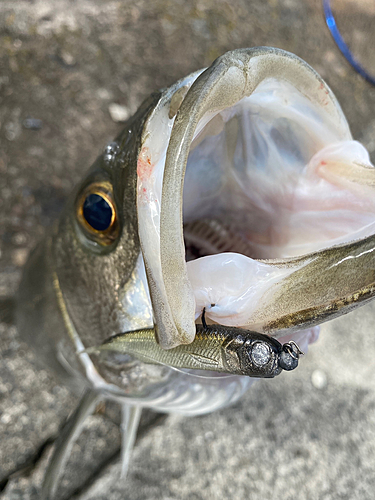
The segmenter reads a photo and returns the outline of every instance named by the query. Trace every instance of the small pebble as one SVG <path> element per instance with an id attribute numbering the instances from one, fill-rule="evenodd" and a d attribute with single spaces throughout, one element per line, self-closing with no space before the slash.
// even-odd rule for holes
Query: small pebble
<path id="1" fill-rule="evenodd" d="M 11 256 L 12 262 L 15 266 L 19 267 L 23 267 L 28 257 L 29 251 L 27 248 L 20 248 L 13 251 Z"/>
<path id="2" fill-rule="evenodd" d="M 123 122 L 127 120 L 130 116 L 130 112 L 128 108 L 125 106 L 120 105 L 115 103 L 111 103 L 108 108 L 109 110 L 110 115 L 113 121 L 118 122 Z"/>
<path id="3" fill-rule="evenodd" d="M 1 417 L 0 419 L 3 424 L 7 424 L 11 422 L 11 420 L 12 420 L 10 415 L 9 414 L 4 412 Z"/>
<path id="4" fill-rule="evenodd" d="M 71 53 L 64 51 L 62 51 L 61 54 L 61 58 L 66 65 L 69 66 L 74 66 L 76 63 L 76 61 L 74 57 Z"/>
<path id="5" fill-rule="evenodd" d="M 108 89 L 104 88 L 99 88 L 96 93 L 98 98 L 105 100 L 108 100 L 112 98 L 110 97 L 113 97 L 111 93 Z"/>
<path id="6" fill-rule="evenodd" d="M 325 373 L 321 370 L 317 369 L 312 373 L 311 378 L 312 385 L 317 389 L 324 389 L 327 385 L 327 377 Z"/>
<path id="7" fill-rule="evenodd" d="M 23 232 L 18 232 L 14 234 L 12 238 L 12 243 L 16 245 L 23 246 L 25 246 L 27 242 L 27 234 Z"/>
<path id="8" fill-rule="evenodd" d="M 34 130 L 39 130 L 43 127 L 43 123 L 42 120 L 35 118 L 26 118 L 23 122 L 23 127 L 27 129 Z"/>
<path id="9" fill-rule="evenodd" d="M 21 129 L 20 125 L 16 122 L 8 122 L 5 126 L 5 135 L 7 139 L 7 140 L 12 141 L 16 140 L 20 134 L 21 133 Z"/>

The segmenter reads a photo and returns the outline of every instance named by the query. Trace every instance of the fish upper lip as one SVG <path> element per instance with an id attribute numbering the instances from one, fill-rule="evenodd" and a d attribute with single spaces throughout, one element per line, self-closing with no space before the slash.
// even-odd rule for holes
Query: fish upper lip
<path id="1" fill-rule="evenodd" d="M 190 88 L 182 102 L 176 116 L 170 133 L 166 155 L 161 200 L 151 193 L 149 198 L 142 193 L 147 183 L 151 164 L 148 145 L 150 130 L 146 133 L 138 163 L 138 209 L 140 238 L 154 312 L 158 341 L 163 348 L 171 348 L 183 343 L 191 343 L 195 334 L 195 299 L 185 260 L 182 220 L 182 198 L 186 164 L 196 128 L 204 116 L 217 113 L 237 103 L 245 96 L 249 96 L 262 81 L 273 76 L 289 81 L 298 90 L 319 106 L 335 124 L 338 137 L 345 140 L 351 139 L 349 128 L 335 97 L 323 81 L 307 64 L 297 57 L 281 50 L 262 47 L 257 49 L 243 49 L 226 54 L 215 61 L 211 67 L 189 83 Z M 147 204 L 159 207 L 160 227 L 152 215 L 147 224 L 143 224 Z M 152 244 L 147 243 L 147 239 L 154 230 L 155 238 Z M 156 244 L 160 246 L 160 254 L 152 257 Z M 157 234 L 160 229 L 159 241 Z M 168 126 L 172 127 L 171 121 Z"/>

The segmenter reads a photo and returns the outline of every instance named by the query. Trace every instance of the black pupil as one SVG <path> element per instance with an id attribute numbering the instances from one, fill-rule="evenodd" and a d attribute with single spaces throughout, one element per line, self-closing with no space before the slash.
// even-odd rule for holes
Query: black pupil
<path id="1" fill-rule="evenodd" d="M 106 230 L 110 226 L 112 218 L 112 208 L 103 197 L 97 194 L 91 194 L 87 196 L 83 205 L 83 214 L 86 220 L 91 227 L 98 231 L 102 231 Z"/>

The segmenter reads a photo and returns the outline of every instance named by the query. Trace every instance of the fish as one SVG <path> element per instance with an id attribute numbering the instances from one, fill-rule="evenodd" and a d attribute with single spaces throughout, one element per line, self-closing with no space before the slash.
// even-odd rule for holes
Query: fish
<path id="1" fill-rule="evenodd" d="M 108 340 L 102 345 L 86 350 L 86 352 L 104 351 L 108 350 L 128 354 L 147 363 L 161 364 L 177 368 L 182 368 L 214 371 L 260 378 L 273 378 L 280 374 L 282 370 L 290 371 L 295 369 L 298 365 L 299 356 L 303 353 L 294 341 L 282 344 L 275 339 L 266 335 L 234 327 L 197 325 L 195 338 L 192 343 L 186 344 L 167 350 L 161 348 L 155 341 L 155 329 L 144 329 L 117 335 Z"/>
<path id="2" fill-rule="evenodd" d="M 198 370 L 146 362 L 118 350 L 96 348 L 101 345 L 114 346 L 113 336 L 142 330 L 158 353 L 198 345 L 196 337 L 204 310 L 211 331 L 206 341 L 215 345 L 215 328 L 242 329 L 268 336 L 267 345 L 295 343 L 302 352 L 317 338 L 320 323 L 349 312 L 375 298 L 374 234 L 375 226 L 373 190 L 375 171 L 366 148 L 354 140 L 338 101 L 324 80 L 302 59 L 280 49 L 261 47 L 233 50 L 217 58 L 208 69 L 199 70 L 147 98 L 116 139 L 107 146 L 71 194 L 58 221 L 30 255 L 19 286 L 16 313 L 19 334 L 27 341 L 41 364 L 53 370 L 64 384 L 84 396 L 61 436 L 45 476 L 42 498 L 53 498 L 68 452 L 84 421 L 100 400 L 114 400 L 122 406 L 124 439 L 123 474 L 127 468 L 141 407 L 150 407 L 159 411 L 195 415 L 214 411 L 238 400 L 255 380 L 251 377 L 207 369 L 204 376 Z M 205 351 L 200 345 L 193 353 L 203 359 Z"/>

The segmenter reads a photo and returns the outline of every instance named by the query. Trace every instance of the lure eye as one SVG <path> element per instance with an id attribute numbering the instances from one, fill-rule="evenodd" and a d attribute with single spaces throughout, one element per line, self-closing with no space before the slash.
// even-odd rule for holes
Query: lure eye
<path id="1" fill-rule="evenodd" d="M 87 187 L 78 198 L 77 203 L 77 217 L 86 234 L 92 239 L 104 245 L 112 243 L 117 237 L 119 233 L 119 227 L 116 208 L 113 196 L 112 186 L 107 182 L 95 183 Z"/>
<path id="2" fill-rule="evenodd" d="M 269 347 L 265 342 L 259 341 L 254 343 L 251 352 L 251 358 L 253 362 L 255 365 L 260 367 L 264 366 L 270 361 L 271 357 L 271 351 Z"/>

